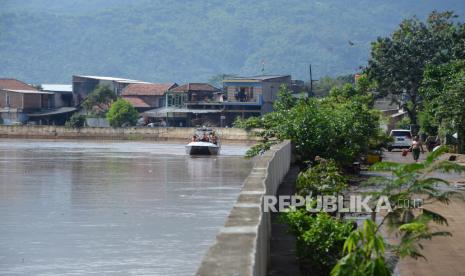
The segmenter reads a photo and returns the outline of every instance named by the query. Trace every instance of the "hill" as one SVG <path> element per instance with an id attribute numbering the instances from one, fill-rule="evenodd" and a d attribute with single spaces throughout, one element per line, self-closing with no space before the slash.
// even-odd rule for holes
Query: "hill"
<path id="1" fill-rule="evenodd" d="M 266 74 L 291 73 L 295 78 L 308 79 L 308 64 L 312 62 L 316 76 L 352 73 L 365 64 L 369 54 L 370 44 L 376 37 L 389 34 L 404 18 L 416 15 L 422 19 L 432 10 L 453 10 L 460 15 L 465 16 L 465 5 L 455 0 L 434 1 L 370 0 L 351 1 L 341 0 L 310 1 L 292 0 L 233 0 L 229 1 L 143 0 L 124 1 L 120 0 L 66 0 L 32 0 L 26 1 L 0 0 L 0 76 L 14 77 L 33 83 L 69 82 L 72 74 L 107 75 L 163 82 L 205 81 L 214 75 L 224 73 L 249 74 L 260 74 L 263 60 Z"/>

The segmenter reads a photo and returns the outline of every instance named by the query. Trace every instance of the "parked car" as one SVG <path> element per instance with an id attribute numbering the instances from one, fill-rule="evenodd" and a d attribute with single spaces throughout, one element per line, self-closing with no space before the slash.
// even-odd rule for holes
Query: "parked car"
<path id="1" fill-rule="evenodd" d="M 411 146 L 412 142 L 412 135 L 410 130 L 402 129 L 393 129 L 395 130 L 391 130 L 390 135 L 394 140 L 394 141 L 389 143 L 388 146 L 388 151 L 391 151 L 396 148 L 403 149 L 408 148 Z"/>

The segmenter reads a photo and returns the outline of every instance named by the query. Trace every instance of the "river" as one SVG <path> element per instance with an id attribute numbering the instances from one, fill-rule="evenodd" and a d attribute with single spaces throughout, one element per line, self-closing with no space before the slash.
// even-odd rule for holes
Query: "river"
<path id="1" fill-rule="evenodd" d="M 138 142 L 61 141 L 40 140 L 0 140 L 0 275 L 193 275 L 226 218 L 239 193 L 243 181 L 250 172 L 252 161 L 243 159 L 247 147 L 239 145 L 223 146 L 221 155 L 216 157 L 192 157 L 184 155 L 184 145 L 178 144 Z"/>

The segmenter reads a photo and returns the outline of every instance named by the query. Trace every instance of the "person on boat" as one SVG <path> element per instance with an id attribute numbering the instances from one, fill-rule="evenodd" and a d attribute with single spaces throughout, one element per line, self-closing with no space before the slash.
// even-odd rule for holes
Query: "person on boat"
<path id="1" fill-rule="evenodd" d="M 217 135 L 216 137 L 215 132 L 212 132 L 210 136 L 210 141 L 214 144 L 216 145 L 217 143 Z"/>
<path id="2" fill-rule="evenodd" d="M 197 136 L 195 135 L 193 135 L 191 139 L 191 142 L 196 142 L 197 140 Z"/>
<path id="3" fill-rule="evenodd" d="M 424 155 L 424 149 L 421 141 L 420 141 L 418 136 L 415 136 L 412 142 L 412 144 L 410 148 L 412 150 L 412 154 L 415 162 L 418 162 L 418 160 L 420 156 L 420 150 Z"/>

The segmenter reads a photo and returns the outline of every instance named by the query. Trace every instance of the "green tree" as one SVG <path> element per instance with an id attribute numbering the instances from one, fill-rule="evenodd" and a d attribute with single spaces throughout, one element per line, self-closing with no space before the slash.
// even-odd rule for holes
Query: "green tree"
<path id="1" fill-rule="evenodd" d="M 65 124 L 66 127 L 73 128 L 81 128 L 85 126 L 86 118 L 86 117 L 87 116 L 76 113 L 75 112 Z"/>
<path id="2" fill-rule="evenodd" d="M 442 130 L 445 134 L 449 133 L 458 133 L 458 147 L 459 153 L 465 153 L 465 64 L 465 60 L 457 60 L 447 64 L 435 66 L 429 66 L 425 71 L 422 87 L 420 92 L 425 101 L 422 116 L 421 124 L 424 129 L 429 129 L 434 126 Z"/>
<path id="3" fill-rule="evenodd" d="M 82 104 L 86 111 L 91 113 L 97 115 L 101 116 L 106 113 L 111 104 L 117 99 L 117 95 L 107 86 L 101 86 L 99 85 L 89 94 Z"/>
<path id="4" fill-rule="evenodd" d="M 118 100 L 112 103 L 110 108 L 106 116 L 111 126 L 114 127 L 132 126 L 136 125 L 137 121 L 139 115 L 136 109 L 127 101 L 122 99 L 118 99 Z"/>
<path id="5" fill-rule="evenodd" d="M 304 171 L 300 172 L 297 178 L 296 185 L 298 194 L 305 197 L 310 195 L 314 197 L 318 195 L 335 195 L 347 188 L 347 179 L 342 174 L 342 173 L 333 160 L 328 160 L 317 158 L 318 163 Z"/>
<path id="6" fill-rule="evenodd" d="M 344 75 L 335 77 L 325 76 L 321 78 L 314 84 L 313 91 L 314 96 L 319 97 L 324 97 L 328 96 L 331 90 L 336 87 L 341 87 L 346 84 L 354 84 L 354 75 L 350 74 L 351 75 Z"/>
<path id="7" fill-rule="evenodd" d="M 455 15 L 451 12 L 432 12 L 429 16 L 425 23 L 416 18 L 404 20 L 396 31 L 390 37 L 380 38 L 372 44 L 371 58 L 369 60 L 369 64 L 366 70 L 370 79 L 376 81 L 380 95 L 392 94 L 407 112 L 413 124 L 418 125 L 418 112 L 421 101 L 419 90 L 425 68 L 427 64 L 440 64 L 448 62 L 456 55 L 464 54 L 457 51 L 461 40 L 461 32 L 463 25 L 454 22 Z"/>
<path id="8" fill-rule="evenodd" d="M 260 122 L 261 130 L 257 131 L 257 135 L 263 138 L 263 142 L 256 145 L 247 152 L 248 156 L 253 156 L 267 150 L 272 144 L 285 139 L 291 139 L 294 145 L 296 157 L 301 161 L 313 161 L 316 156 L 333 159 L 340 165 L 344 166 L 350 164 L 368 149 L 370 137 L 377 135 L 379 127 L 379 114 L 370 108 L 371 96 L 361 85 L 353 87 L 348 84 L 329 97 L 321 99 L 311 98 L 294 100 L 288 91 L 282 91 L 275 104 L 276 111 L 266 114 Z"/>

